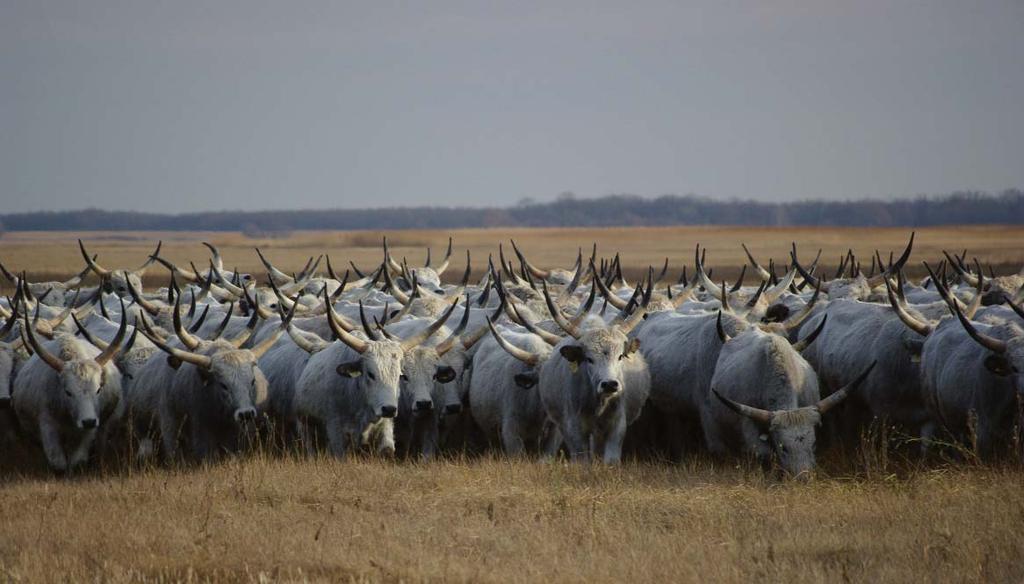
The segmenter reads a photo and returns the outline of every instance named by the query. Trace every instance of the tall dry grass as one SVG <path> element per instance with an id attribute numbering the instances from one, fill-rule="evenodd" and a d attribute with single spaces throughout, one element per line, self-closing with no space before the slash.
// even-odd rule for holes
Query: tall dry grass
<path id="1" fill-rule="evenodd" d="M 422 465 L 359 459 L 348 461 L 255 458 L 192 469 L 154 470 L 62 480 L 27 478 L 0 486 L 0 575 L 16 581 L 256 581 L 279 580 L 341 581 L 628 581 L 737 582 L 760 581 L 1019 581 L 1024 575 L 1024 541 L 1018 535 L 1024 504 L 1020 472 L 1000 469 L 943 468 L 875 479 L 832 477 L 805 484 L 775 482 L 744 466 L 722 466 L 696 461 L 681 465 L 631 463 L 618 468 L 494 459 L 441 461 Z"/>

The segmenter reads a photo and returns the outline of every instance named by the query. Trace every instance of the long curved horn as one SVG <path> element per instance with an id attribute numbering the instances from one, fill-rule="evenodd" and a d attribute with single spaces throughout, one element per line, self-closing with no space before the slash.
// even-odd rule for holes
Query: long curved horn
<path id="1" fill-rule="evenodd" d="M 449 266 L 452 253 L 452 239 L 453 238 L 449 237 L 447 249 L 446 253 L 440 265 L 435 269 L 435 273 L 440 277 L 446 271 Z"/>
<path id="2" fill-rule="evenodd" d="M 208 242 L 203 241 L 202 244 L 210 250 L 211 254 L 211 261 L 215 267 L 219 270 L 224 271 L 224 265 L 222 257 L 218 249 L 212 244 Z"/>
<path id="3" fill-rule="evenodd" d="M 758 276 L 762 281 L 766 281 L 771 278 L 771 274 L 756 261 L 747 247 L 744 243 L 740 243 L 748 259 L 750 266 L 754 269 Z"/>
<path id="4" fill-rule="evenodd" d="M 208 356 L 172 347 L 167 344 L 147 330 L 143 330 L 143 334 L 155 345 L 161 350 L 180 361 L 189 363 L 208 370 L 212 364 L 212 359 Z"/>
<path id="5" fill-rule="evenodd" d="M 743 265 L 739 277 L 735 284 L 729 289 L 730 293 L 734 293 L 738 291 L 742 288 L 745 277 L 746 271 L 746 265 Z"/>
<path id="6" fill-rule="evenodd" d="M 585 302 L 580 306 L 576 315 L 569 320 L 570 324 L 575 327 L 578 327 L 583 320 L 588 316 L 593 306 L 596 296 L 596 292 L 597 288 L 595 286 L 591 286 L 590 291 Z"/>
<path id="7" fill-rule="evenodd" d="M 58 357 L 54 355 L 41 346 L 37 340 L 26 310 L 24 317 L 24 324 L 22 328 L 30 346 L 34 352 L 40 359 L 57 372 L 63 372 L 64 362 Z"/>
<path id="8" fill-rule="evenodd" d="M 529 272 L 531 275 L 540 279 L 545 279 L 549 277 L 552 271 L 548 270 L 544 270 L 537 268 L 530 263 L 518 247 L 514 240 L 510 240 L 514 251 L 522 264 Z"/>
<path id="9" fill-rule="evenodd" d="M 246 348 L 251 345 L 259 331 L 259 324 L 261 321 L 258 311 L 254 311 L 250 318 L 247 322 L 244 330 L 233 338 L 227 341 L 236 348 Z"/>
<path id="10" fill-rule="evenodd" d="M 146 273 L 148 269 L 154 262 L 158 260 L 162 247 L 162 240 L 159 240 L 156 248 L 154 251 L 146 260 L 146 261 L 137 268 L 131 271 L 131 273 L 140 278 Z"/>
<path id="11" fill-rule="evenodd" d="M 710 279 L 704 270 L 702 258 L 700 252 L 700 247 L 698 243 L 695 252 L 696 276 L 701 286 L 710 294 L 717 297 L 722 297 L 722 290 L 715 284 Z"/>
<path id="12" fill-rule="evenodd" d="M 719 310 L 717 314 L 716 321 L 716 329 L 718 336 L 720 340 L 723 344 L 728 342 L 731 338 L 726 332 L 722 324 L 722 310 Z"/>
<path id="13" fill-rule="evenodd" d="M 873 288 L 882 284 L 882 280 L 902 269 L 910 257 L 913 247 L 916 232 L 912 232 L 908 243 L 904 251 L 896 261 L 883 272 L 868 279 L 868 284 Z"/>
<path id="14" fill-rule="evenodd" d="M 320 343 L 307 339 L 300 331 L 290 324 L 285 328 L 289 336 L 296 345 L 307 353 L 312 355 L 318 352 L 327 346 L 327 344 L 321 341 Z"/>
<path id="15" fill-rule="evenodd" d="M 506 341 L 494 327 L 493 323 L 489 317 L 487 321 L 491 333 L 500 347 L 510 355 L 528 365 L 533 366 L 538 364 L 540 357 L 536 354 L 519 348 Z"/>
<path id="16" fill-rule="evenodd" d="M 854 380 L 827 397 L 822 399 L 817 403 L 816 407 L 820 414 L 824 414 L 846 399 L 850 393 L 858 388 L 876 366 L 877 361 L 874 361 Z"/>
<path id="17" fill-rule="evenodd" d="M 467 327 L 470 315 L 471 307 L 471 301 L 467 295 L 464 307 L 464 311 L 459 323 L 455 329 L 450 333 L 448 337 L 434 347 L 439 355 L 443 355 L 451 349 Z"/>
<path id="18" fill-rule="evenodd" d="M 607 300 L 610 305 L 617 309 L 622 310 L 626 307 L 628 301 L 621 298 L 612 293 L 607 286 L 602 280 L 601 278 L 594 278 L 594 282 L 601 293 Z"/>
<path id="19" fill-rule="evenodd" d="M 128 316 L 124 306 L 123 299 L 121 299 L 121 320 L 119 328 L 115 336 L 109 344 L 93 359 L 101 366 L 105 366 L 118 352 L 125 338 L 127 327 Z"/>
<path id="20" fill-rule="evenodd" d="M 1024 319 L 1024 305 L 1019 305 L 1013 302 L 1013 299 L 1009 295 L 1004 293 L 1004 295 L 1006 302 L 1015 313 L 1022 319 Z M 2 338 L 3 334 L 0 334 L 0 338 Z"/>
<path id="21" fill-rule="evenodd" d="M 386 236 L 384 236 L 383 240 L 384 262 L 389 269 L 394 272 L 400 274 L 402 271 L 401 265 L 394 260 L 391 255 Z"/>
<path id="22" fill-rule="evenodd" d="M 732 400 L 723 396 L 713 387 L 712 391 L 719 400 L 730 409 L 742 416 L 749 418 L 762 425 L 770 425 L 772 418 L 772 414 L 770 411 L 745 405 Z"/>
<path id="23" fill-rule="evenodd" d="M 1008 346 L 1007 342 L 984 334 L 977 330 L 958 308 L 960 307 L 954 307 L 954 311 L 961 324 L 966 331 L 977 343 L 995 353 L 999 354 L 1006 353 Z"/>
<path id="24" fill-rule="evenodd" d="M 573 337 L 578 339 L 580 335 L 579 328 L 566 321 L 559 310 L 554 303 L 547 288 L 546 281 L 542 280 L 543 294 L 549 311 L 555 323 L 567 333 Z"/>
<path id="25" fill-rule="evenodd" d="M 558 345 L 561 341 L 562 337 L 536 326 L 537 325 L 521 315 L 518 310 L 513 304 L 512 308 L 523 327 L 543 340 L 548 344 L 552 346 Z"/>
<path id="26" fill-rule="evenodd" d="M 201 276 L 196 272 L 183 269 L 162 257 L 157 257 L 153 259 L 162 265 L 166 268 L 173 274 L 191 283 L 195 283 L 201 281 Z"/>
<path id="27" fill-rule="evenodd" d="M 448 294 L 451 296 L 461 296 L 468 285 L 469 280 L 471 276 L 472 267 L 471 266 L 471 261 L 470 250 L 466 249 L 466 267 L 462 278 L 459 285 Z"/>
<path id="28" fill-rule="evenodd" d="M 934 328 L 930 323 L 922 322 L 906 312 L 894 294 L 891 285 L 887 279 L 885 279 L 885 284 L 889 301 L 900 320 L 909 328 L 920 335 L 925 336 L 929 335 Z"/>
<path id="29" fill-rule="evenodd" d="M 151 315 L 155 316 L 159 314 L 160 310 L 154 303 L 144 298 L 140 292 L 136 289 L 130 279 L 126 279 L 126 284 L 130 294 L 135 302 Z"/>
<path id="30" fill-rule="evenodd" d="M 87 264 L 84 269 L 75 276 L 70 279 L 62 283 L 66 289 L 72 289 L 81 285 L 84 280 L 93 269 Z M 94 262 L 97 255 L 93 257 Z"/>
<path id="31" fill-rule="evenodd" d="M 206 304 L 202 312 L 198 318 L 194 318 L 190 323 L 188 330 L 188 332 L 193 333 L 197 333 L 200 329 L 209 313 L 210 305 Z"/>
<path id="32" fill-rule="evenodd" d="M 785 321 L 784 326 L 787 330 L 792 330 L 801 324 L 812 312 L 821 294 L 822 286 L 820 279 L 815 287 L 815 291 L 812 297 L 801 311 L 801 312 Z"/>
<path id="33" fill-rule="evenodd" d="M 389 270 L 382 270 L 386 286 L 390 294 L 401 304 L 406 305 L 410 303 L 410 296 L 401 291 L 394 282 L 390 274 Z M 415 275 L 410 282 L 413 286 L 413 292 L 417 291 L 418 287 Z"/>
<path id="34" fill-rule="evenodd" d="M 818 326 L 805 338 L 793 344 L 793 348 L 798 352 L 802 352 L 812 344 L 820 334 L 824 328 L 829 315 L 825 314 Z"/>
<path id="35" fill-rule="evenodd" d="M 103 277 L 107 277 L 111 275 L 111 271 L 100 266 L 92 259 L 86 250 L 81 239 L 78 240 L 81 253 L 89 268 L 99 276 Z"/>
<path id="36" fill-rule="evenodd" d="M 458 298 L 456 298 L 449 308 L 433 323 L 424 329 L 410 337 L 405 339 L 401 343 L 402 349 L 407 351 L 418 346 L 425 341 L 437 331 L 441 328 L 451 315 L 458 304 Z"/>
<path id="37" fill-rule="evenodd" d="M 231 303 L 228 308 L 223 319 L 218 325 L 208 340 L 212 341 L 220 338 L 223 334 L 230 322 L 233 315 L 234 303 Z M 254 316 L 258 318 L 258 311 L 254 311 Z M 251 322 L 253 317 L 249 317 Z"/>
<path id="38" fill-rule="evenodd" d="M 267 258 L 262 253 L 258 246 L 255 250 L 258 256 L 268 273 L 271 280 L 276 280 L 282 283 L 289 283 L 295 280 L 294 278 L 282 272 L 271 264 Z"/>
<path id="39" fill-rule="evenodd" d="M 765 290 L 764 294 L 766 301 L 770 304 L 776 301 L 790 286 L 793 282 L 797 273 L 796 268 L 791 268 L 778 283 Z"/>
<path id="40" fill-rule="evenodd" d="M 338 322 L 338 316 L 335 311 L 333 306 L 329 301 L 326 289 L 323 293 L 325 302 L 327 309 L 327 318 L 329 326 L 336 337 L 348 346 L 360 354 L 364 353 L 369 348 L 369 344 L 365 341 L 351 334 L 342 327 Z"/>
<path id="41" fill-rule="evenodd" d="M 183 344 L 189 350 L 193 351 L 201 345 L 201 340 L 191 334 L 183 327 L 181 319 L 180 294 L 175 300 L 172 316 L 174 329 L 176 334 Z"/>
<path id="42" fill-rule="evenodd" d="M 380 339 L 379 335 L 372 329 L 367 320 L 362 300 L 358 302 L 359 308 L 359 317 L 364 331 L 368 339 L 372 341 L 379 341 Z"/>

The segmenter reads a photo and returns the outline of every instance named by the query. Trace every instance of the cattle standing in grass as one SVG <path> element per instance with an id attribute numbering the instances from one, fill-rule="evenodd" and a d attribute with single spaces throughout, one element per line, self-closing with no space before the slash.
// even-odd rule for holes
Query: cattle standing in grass
<path id="1" fill-rule="evenodd" d="M 123 317 L 119 333 L 106 349 L 101 351 L 66 334 L 59 334 L 53 341 L 42 344 L 37 340 L 26 315 L 24 322 L 25 335 L 35 355 L 27 361 L 18 376 L 18 388 L 13 397 L 13 407 L 23 430 L 40 441 L 50 468 L 60 473 L 79 466 L 88 460 L 98 436 L 106 432 L 121 411 L 121 376 L 112 361 L 125 337 L 126 321 Z"/>

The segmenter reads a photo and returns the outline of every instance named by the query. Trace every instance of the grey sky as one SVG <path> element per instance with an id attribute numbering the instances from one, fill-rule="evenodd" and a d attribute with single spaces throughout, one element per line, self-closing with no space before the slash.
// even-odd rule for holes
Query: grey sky
<path id="1" fill-rule="evenodd" d="M 813 197 L 837 198 L 1024 187 L 1024 1 L 880 1 L 539 2 L 372 2 L 0 0 L 0 212 L 96 207 L 158 210 L 351 207 L 426 204 L 511 204 L 523 197 L 547 199 L 566 189 L 581 195 L 687 193 L 772 200 Z"/>

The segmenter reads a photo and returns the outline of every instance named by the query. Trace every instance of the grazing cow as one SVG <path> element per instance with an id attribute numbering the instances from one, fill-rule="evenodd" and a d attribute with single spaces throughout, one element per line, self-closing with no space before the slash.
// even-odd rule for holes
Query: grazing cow
<path id="1" fill-rule="evenodd" d="M 711 391 L 718 399 L 707 395 L 704 399 L 701 418 L 707 446 L 713 455 L 744 452 L 755 455 L 763 464 L 768 464 L 773 456 L 777 457 L 783 470 L 791 476 L 799 477 L 815 467 L 815 432 L 823 414 L 843 401 L 873 368 L 873 363 L 852 383 L 838 390 L 824 400 L 820 399 L 817 375 L 800 353 L 801 344 L 794 346 L 783 336 L 753 326 L 732 338 L 723 333 L 724 342 L 711 381 Z M 742 415 L 738 419 L 733 412 Z"/>
<path id="2" fill-rule="evenodd" d="M 121 375 L 112 362 L 125 336 L 127 321 L 123 318 L 117 335 L 103 352 L 66 334 L 58 334 L 53 341 L 43 344 L 38 341 L 26 315 L 24 321 L 24 333 L 35 355 L 26 362 L 18 376 L 18 390 L 14 393 L 12 405 L 23 430 L 40 441 L 48 464 L 55 472 L 64 472 L 76 468 L 87 461 L 99 436 L 101 448 L 105 441 L 100 433 L 105 433 L 121 413 Z"/>

